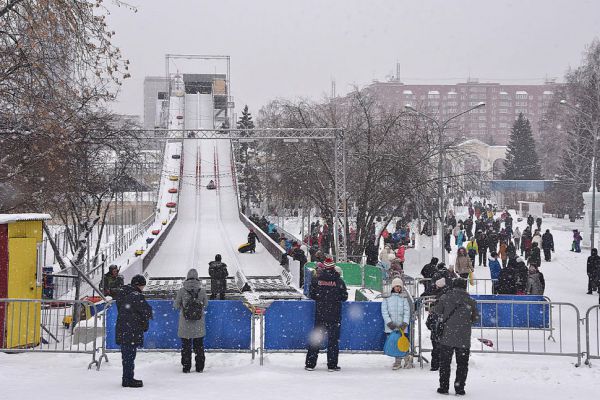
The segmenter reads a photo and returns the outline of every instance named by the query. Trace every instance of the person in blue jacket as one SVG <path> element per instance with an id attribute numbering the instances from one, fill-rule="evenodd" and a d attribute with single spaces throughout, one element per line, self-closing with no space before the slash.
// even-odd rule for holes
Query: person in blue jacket
<path id="1" fill-rule="evenodd" d="M 403 282 L 399 277 L 392 280 L 392 288 L 391 295 L 388 297 L 383 299 L 381 306 L 382 318 L 383 316 L 385 333 L 389 334 L 393 331 L 405 331 L 408 327 L 410 319 L 410 305 L 406 296 L 403 292 Z M 401 368 L 402 357 L 395 357 L 395 361 L 392 367 L 393 370 L 397 370 Z M 409 363 L 405 360 L 405 368 L 409 368 Z"/>
<path id="2" fill-rule="evenodd" d="M 339 343 L 341 319 L 342 302 L 346 301 L 348 297 L 347 289 L 345 283 L 336 270 L 334 260 L 328 257 L 323 264 L 323 268 L 316 273 L 312 278 L 310 288 L 309 297 L 315 301 L 315 324 L 314 329 L 309 340 L 309 346 L 305 363 L 305 370 L 312 371 L 315 369 L 320 347 L 326 335 L 327 338 L 327 367 L 330 372 L 341 371 L 338 365 Z"/>
<path id="3" fill-rule="evenodd" d="M 489 260 L 488 260 L 490 272 L 490 276 L 492 280 L 492 293 L 496 295 L 496 288 L 498 280 L 500 276 L 501 268 L 500 262 L 498 259 L 498 254 L 494 251 L 492 251 Z"/>

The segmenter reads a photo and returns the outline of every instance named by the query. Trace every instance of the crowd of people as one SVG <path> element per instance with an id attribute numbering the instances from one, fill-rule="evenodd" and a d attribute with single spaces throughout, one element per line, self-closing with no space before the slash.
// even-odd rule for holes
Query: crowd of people
<path id="1" fill-rule="evenodd" d="M 493 281 L 493 293 L 520 295 L 540 295 L 544 293 L 545 287 L 544 275 L 539 271 L 542 263 L 542 250 L 544 262 L 550 262 L 554 251 L 554 240 L 549 228 L 542 234 L 543 218 L 530 215 L 526 219 L 527 226 L 521 231 L 519 227 L 515 227 L 513 216 L 506 209 L 496 218 L 497 211 L 491 204 L 485 205 L 480 202 L 470 202 L 468 206 L 468 217 L 464 220 L 457 220 L 451 211 L 446 218 L 445 249 L 450 254 L 453 240 L 458 249 L 453 268 L 457 275 L 471 280 L 476 266 L 490 267 L 490 276 Z M 577 247 L 581 239 L 578 231 L 574 231 L 574 242 L 577 235 Z"/>

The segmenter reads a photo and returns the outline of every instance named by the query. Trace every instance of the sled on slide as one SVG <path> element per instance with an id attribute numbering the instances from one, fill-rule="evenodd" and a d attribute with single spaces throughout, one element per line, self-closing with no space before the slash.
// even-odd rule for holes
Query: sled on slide
<path id="1" fill-rule="evenodd" d="M 238 247 L 238 250 L 240 253 L 253 252 L 255 251 L 255 246 L 254 246 L 249 243 L 244 243 Z"/>

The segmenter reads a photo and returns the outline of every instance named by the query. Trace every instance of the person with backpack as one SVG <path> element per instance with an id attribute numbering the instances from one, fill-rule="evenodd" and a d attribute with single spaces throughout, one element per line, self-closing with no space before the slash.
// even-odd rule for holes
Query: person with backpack
<path id="1" fill-rule="evenodd" d="M 543 295 L 545 290 L 545 280 L 543 274 L 538 270 L 539 269 L 532 264 L 529 268 L 529 272 L 527 284 L 527 295 Z"/>
<path id="2" fill-rule="evenodd" d="M 221 261 L 222 259 L 221 255 L 217 254 L 214 261 L 209 262 L 209 275 L 211 279 L 211 292 L 210 299 L 216 299 L 218 295 L 221 301 L 225 299 L 225 293 L 227 289 L 226 280 L 228 276 L 227 265 Z"/>
<path id="3" fill-rule="evenodd" d="M 182 288 L 178 290 L 174 304 L 174 309 L 179 310 L 178 335 L 181 339 L 182 344 L 181 357 L 181 363 L 183 367 L 183 373 L 189 373 L 192 365 L 191 359 L 192 349 L 195 355 L 195 366 L 196 372 L 203 372 L 205 364 L 205 356 L 203 339 L 205 335 L 205 311 L 208 306 L 208 299 L 207 294 L 198 277 L 198 273 L 196 269 L 192 268 L 188 272 Z"/>

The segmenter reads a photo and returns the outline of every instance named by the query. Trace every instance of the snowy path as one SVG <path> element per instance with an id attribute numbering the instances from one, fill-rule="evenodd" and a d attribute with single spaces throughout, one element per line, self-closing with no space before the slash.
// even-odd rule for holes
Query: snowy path
<path id="1" fill-rule="evenodd" d="M 247 275 L 279 275 L 280 269 L 278 264 L 259 243 L 255 254 L 238 254 L 237 247 L 246 241 L 248 230 L 238 218 L 237 197 L 234 187 L 230 156 L 230 143 L 226 140 L 185 140 L 183 145 L 184 165 L 178 211 L 178 219 L 147 270 L 150 276 L 159 277 L 185 276 L 190 267 L 196 267 L 201 276 L 208 276 L 208 262 L 214 259 L 215 254 L 221 254 L 225 263 L 229 266 L 231 276 L 239 267 Z M 209 190 L 205 187 L 211 179 L 220 184 L 218 190 Z M 217 165 L 219 177 L 215 175 Z"/>

